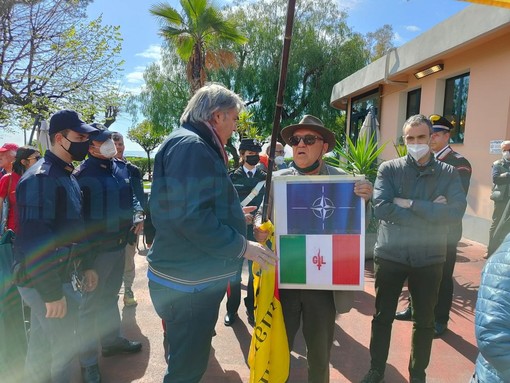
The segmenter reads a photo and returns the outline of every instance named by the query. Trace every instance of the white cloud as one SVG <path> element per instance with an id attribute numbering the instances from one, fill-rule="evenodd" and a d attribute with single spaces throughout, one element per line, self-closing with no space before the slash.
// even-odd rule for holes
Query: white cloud
<path id="1" fill-rule="evenodd" d="M 136 56 L 140 56 L 146 58 L 152 59 L 154 61 L 160 61 L 161 59 L 161 47 L 158 45 L 152 44 L 144 51 L 140 53 L 137 53 Z"/>
<path id="2" fill-rule="evenodd" d="M 420 32 L 421 30 L 422 29 L 417 26 L 413 25 L 407 25 L 409 26 L 405 26 L 405 29 L 410 32 Z"/>
<path id="3" fill-rule="evenodd" d="M 143 82 L 143 75 L 145 68 L 144 66 L 138 66 L 133 69 L 135 70 L 131 72 L 126 75 L 126 79 L 128 83 L 134 84 Z"/>
<path id="4" fill-rule="evenodd" d="M 393 36 L 393 40 L 397 46 L 400 45 L 401 45 L 407 41 L 397 32 L 395 32 Z"/>
<path id="5" fill-rule="evenodd" d="M 346 0 L 344 1 L 338 1 L 340 6 L 344 9 L 351 10 L 357 8 L 360 4 L 364 2 L 363 0 Z"/>

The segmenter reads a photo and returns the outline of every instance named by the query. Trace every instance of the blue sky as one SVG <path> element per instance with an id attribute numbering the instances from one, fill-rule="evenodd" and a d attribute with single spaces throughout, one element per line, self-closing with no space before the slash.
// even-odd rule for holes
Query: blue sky
<path id="1" fill-rule="evenodd" d="M 149 12 L 150 5 L 164 0 L 95 0 L 88 8 L 87 12 L 90 19 L 102 15 L 104 24 L 119 25 L 123 38 L 123 44 L 122 57 L 125 61 L 121 81 L 124 89 L 136 92 L 144 84 L 142 75 L 145 67 L 159 58 L 159 47 L 163 40 L 158 34 L 159 25 L 157 21 Z M 374 31 L 385 24 L 393 25 L 394 35 L 394 44 L 399 47 L 444 20 L 468 6 L 468 2 L 452 0 L 339 0 L 341 5 L 349 13 L 348 24 L 355 32 L 365 33 Z M 110 127 L 125 134 L 132 123 L 129 115 L 121 114 L 117 121 Z M 23 144 L 23 134 L 8 135 L 0 133 L 0 141 Z M 126 140 L 126 150 L 133 151 L 142 150 L 137 144 Z M 180 8 L 179 1 L 169 0 L 169 4 L 178 9 Z M 297 5 L 303 0 L 297 0 Z"/>

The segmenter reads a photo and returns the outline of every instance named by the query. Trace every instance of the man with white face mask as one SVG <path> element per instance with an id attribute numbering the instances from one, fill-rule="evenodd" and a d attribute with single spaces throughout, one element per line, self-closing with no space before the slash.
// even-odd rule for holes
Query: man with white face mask
<path id="1" fill-rule="evenodd" d="M 95 124 L 98 132 L 90 136 L 90 143 L 88 157 L 76 171 L 76 177 L 83 194 L 83 211 L 86 228 L 86 236 L 90 246 L 89 253 L 95 257 L 94 266 L 98 273 L 99 281 L 95 292 L 84 292 L 79 311 L 78 333 L 81 343 L 80 362 L 82 369 L 82 376 L 85 383 L 97 383 L 101 381 L 98 365 L 98 342 L 102 343 L 102 357 L 139 352 L 142 346 L 140 342 L 129 341 L 120 335 L 120 316 L 117 303 L 124 270 L 125 258 L 125 249 L 129 232 L 132 226 L 132 218 L 136 209 L 136 205 L 127 169 L 119 167 L 113 158 L 116 153 L 116 147 L 111 137 L 112 133 L 100 124 Z"/>
<path id="2" fill-rule="evenodd" d="M 414 115 L 406 121 L 403 128 L 404 141 L 408 149 L 407 156 L 384 162 L 379 168 L 374 188 L 374 214 L 380 221 L 377 241 L 374 251 L 374 265 L 376 298 L 370 345 L 371 365 L 370 370 L 364 378 L 362 383 L 378 383 L 384 380 L 384 373 L 389 350 L 392 324 L 403 283 L 407 280 L 413 306 L 413 327 L 411 353 L 409 365 L 410 382 L 418 383 L 426 381 L 425 370 L 429 362 L 434 331 L 434 311 L 446 255 L 448 226 L 461 220 L 466 204 L 466 199 L 457 170 L 450 165 L 435 159 L 429 148 L 432 126 L 431 121 L 422 115 Z"/>

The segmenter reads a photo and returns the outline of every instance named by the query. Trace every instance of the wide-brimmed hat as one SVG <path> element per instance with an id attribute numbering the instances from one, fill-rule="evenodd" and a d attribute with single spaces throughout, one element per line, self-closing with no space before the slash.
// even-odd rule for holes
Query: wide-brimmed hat
<path id="1" fill-rule="evenodd" d="M 318 133 L 324 140 L 328 145 L 327 153 L 333 150 L 336 143 L 335 134 L 331 131 L 325 127 L 321 120 L 311 115 L 305 115 L 298 124 L 290 125 L 286 127 L 281 130 L 281 135 L 283 139 L 286 143 L 290 145 L 289 138 L 293 135 L 295 131 L 299 129 L 306 128 L 314 131 Z"/>

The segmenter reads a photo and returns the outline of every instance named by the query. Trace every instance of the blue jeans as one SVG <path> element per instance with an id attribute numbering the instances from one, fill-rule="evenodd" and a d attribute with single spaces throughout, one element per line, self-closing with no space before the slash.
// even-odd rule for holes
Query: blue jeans
<path id="1" fill-rule="evenodd" d="M 198 383 L 207 369 L 208 362 L 214 328 L 218 318 L 219 307 L 226 290 L 227 280 L 213 284 L 202 291 L 190 293 L 175 290 L 149 280 L 149 288 L 152 301 L 156 311 L 166 324 L 166 336 L 169 348 L 168 366 L 163 383 Z"/>
<path id="2" fill-rule="evenodd" d="M 99 253 L 96 257 L 93 267 L 96 271 L 99 279 L 97 287 L 94 291 L 83 294 L 83 298 L 79 310 L 79 322 L 78 331 L 81 342 L 80 363 L 82 367 L 88 367 L 98 363 L 98 345 L 99 343 L 104 347 L 112 345 L 120 335 L 120 328 L 121 320 L 118 305 L 118 294 L 122 284 L 125 260 L 124 255 L 124 248 L 119 250 Z"/>
<path id="3" fill-rule="evenodd" d="M 80 296 L 79 293 L 74 292 L 70 283 L 62 284 L 67 303 L 67 315 L 63 318 L 46 318 L 46 305 L 35 288 L 18 287 L 21 297 L 31 309 L 31 328 L 25 367 L 25 377 L 23 381 L 30 382 L 70 383 L 73 373 L 72 362 L 78 351 L 75 333 L 75 327 Z"/>

